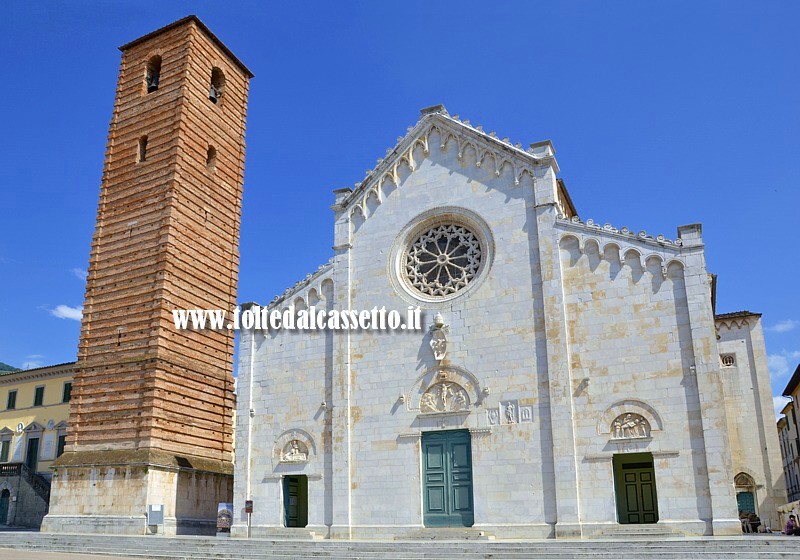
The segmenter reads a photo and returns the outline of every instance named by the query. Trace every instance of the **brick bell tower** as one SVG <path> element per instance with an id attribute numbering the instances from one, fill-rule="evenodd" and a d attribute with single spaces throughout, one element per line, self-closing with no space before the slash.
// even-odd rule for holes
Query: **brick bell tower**
<path id="1" fill-rule="evenodd" d="M 44 521 L 42 531 L 144 534 L 154 529 L 146 521 L 147 506 L 163 506 L 165 534 L 214 533 L 217 503 L 232 501 L 233 332 L 176 330 L 171 310 L 186 308 L 233 309 L 235 305 L 245 145 L 244 137 L 249 80 L 253 75 L 197 17 L 189 16 L 120 47 L 122 59 L 105 160 L 95 232 L 92 243 L 79 350 L 71 403 L 67 448 L 55 464 L 49 513 Z"/>

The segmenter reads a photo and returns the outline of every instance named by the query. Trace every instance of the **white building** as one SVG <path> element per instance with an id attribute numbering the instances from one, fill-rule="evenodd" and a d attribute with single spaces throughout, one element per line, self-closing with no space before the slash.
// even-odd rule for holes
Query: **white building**
<path id="1" fill-rule="evenodd" d="M 680 226 L 676 240 L 579 220 L 559 173 L 549 140 L 522 149 L 457 119 L 438 106 L 423 110 L 420 120 L 355 190 L 336 190 L 334 259 L 268 304 L 270 308 L 362 309 L 422 307 L 424 331 L 243 331 L 239 352 L 234 536 L 246 534 L 245 500 L 253 500 L 252 535 L 269 535 L 283 527 L 301 527 L 325 538 L 405 537 L 437 527 L 469 527 L 497 537 L 577 537 L 615 530 L 623 525 L 649 523 L 688 534 L 732 534 L 741 532 L 734 479 L 745 473 L 766 525 L 785 496 L 759 316 L 723 318 L 719 343 L 700 225 Z"/>

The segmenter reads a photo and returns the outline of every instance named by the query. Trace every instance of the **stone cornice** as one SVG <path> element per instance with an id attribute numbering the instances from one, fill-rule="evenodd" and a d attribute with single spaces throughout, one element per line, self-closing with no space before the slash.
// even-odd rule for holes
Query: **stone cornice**
<path id="1" fill-rule="evenodd" d="M 124 52 L 134 46 L 151 39 L 159 35 L 188 23 L 193 22 L 203 31 L 214 44 L 228 56 L 235 65 L 239 67 L 248 78 L 254 78 L 253 74 L 211 30 L 195 15 L 190 15 L 176 21 L 127 43 L 119 47 L 119 50 Z"/>
<path id="2" fill-rule="evenodd" d="M 617 253 L 620 260 L 620 265 L 626 264 L 629 258 L 637 258 L 642 269 L 648 268 L 648 264 L 655 260 L 660 268 L 662 279 L 667 280 L 671 266 L 676 265 L 682 270 L 686 269 L 685 255 L 690 252 L 702 250 L 702 246 L 683 247 L 681 239 L 669 240 L 660 235 L 654 238 L 642 231 L 637 234 L 626 228 L 618 229 L 608 224 L 602 226 L 589 219 L 585 224 L 576 216 L 568 218 L 560 214 L 555 221 L 554 228 L 561 233 L 559 237 L 559 245 L 571 238 L 575 239 L 578 250 L 582 253 L 586 252 L 588 246 L 594 245 L 601 259 Z"/>
<path id="3" fill-rule="evenodd" d="M 715 323 L 719 329 L 719 327 L 723 326 L 730 330 L 736 328 L 740 329 L 745 327 L 749 327 L 752 319 L 758 320 L 761 316 L 761 314 L 746 312 L 734 312 L 736 313 L 724 314 L 715 316 Z"/>
<path id="4" fill-rule="evenodd" d="M 623 240 L 627 242 L 636 242 L 654 247 L 671 249 L 676 252 L 680 252 L 683 248 L 683 241 L 679 238 L 674 240 L 668 239 L 663 235 L 652 236 L 648 234 L 643 230 L 637 233 L 626 227 L 619 229 L 614 227 L 607 223 L 603 225 L 596 223 L 590 218 L 584 223 L 577 215 L 571 218 L 561 215 L 556 219 L 556 224 L 568 230 L 577 231 L 591 235 L 604 235 L 602 236 Z"/>
<path id="5" fill-rule="evenodd" d="M 119 450 L 69 451 L 61 455 L 50 468 L 55 470 L 62 468 L 132 467 L 149 468 L 153 467 L 173 471 L 192 471 L 233 476 L 233 464 L 228 461 L 192 456 L 180 456 L 163 450 L 150 448 L 151 449 L 123 449 Z"/>
<path id="6" fill-rule="evenodd" d="M 66 375 L 74 375 L 74 369 L 75 363 L 69 363 L 67 364 L 61 364 L 57 366 L 47 366 L 47 367 L 8 373 L 4 375 L 0 376 L 0 385 L 9 385 L 22 383 L 28 381 L 60 377 Z"/>

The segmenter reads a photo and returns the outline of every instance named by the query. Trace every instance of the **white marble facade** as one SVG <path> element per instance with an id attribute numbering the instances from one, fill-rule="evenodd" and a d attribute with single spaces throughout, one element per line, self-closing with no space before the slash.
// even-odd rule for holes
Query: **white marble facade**
<path id="1" fill-rule="evenodd" d="M 329 538 L 390 538 L 424 530 L 422 442 L 427 433 L 467 429 L 471 445 L 474 530 L 502 537 L 585 537 L 619 526 L 613 457 L 634 453 L 650 453 L 656 479 L 658 524 L 689 534 L 732 534 L 740 532 L 733 479 L 739 471 L 749 472 L 765 498 L 783 485 L 769 396 L 769 380 L 758 318 L 751 320 L 748 339 L 734 350 L 757 397 L 726 381 L 719 348 L 735 343 L 727 335 L 718 343 L 700 225 L 680 226 L 676 240 L 580 220 L 564 187 L 550 142 L 536 143 L 526 150 L 449 115 L 441 106 L 429 109 L 357 188 L 337 191 L 334 209 L 335 244 L 333 260 L 268 304 L 273 308 L 317 306 L 330 309 L 423 308 L 423 332 L 241 332 L 238 371 L 234 537 L 246 534 L 245 500 L 253 500 L 252 535 L 268 535 L 286 525 L 286 476 L 307 476 L 307 531 Z M 437 283 L 418 269 L 414 248 L 444 225 L 463 250 L 439 259 L 460 265 Z M 731 433 L 744 417 L 765 426 L 741 438 Z M 738 390 L 737 411 L 726 405 L 724 396 Z"/>

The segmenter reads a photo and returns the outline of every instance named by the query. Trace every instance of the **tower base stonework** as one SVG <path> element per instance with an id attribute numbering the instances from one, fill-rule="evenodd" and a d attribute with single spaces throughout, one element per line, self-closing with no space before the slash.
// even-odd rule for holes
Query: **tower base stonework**
<path id="1" fill-rule="evenodd" d="M 155 533 L 169 535 L 215 535 L 218 502 L 231 502 L 233 486 L 233 464 L 205 459 L 183 457 L 155 450 L 125 450 L 73 453 L 64 453 L 53 475 L 50 510 L 41 527 L 42 532 L 83 533 L 104 533 L 142 535 Z M 150 526 L 147 517 L 148 506 L 162 506 L 164 516 L 163 525 Z"/>

